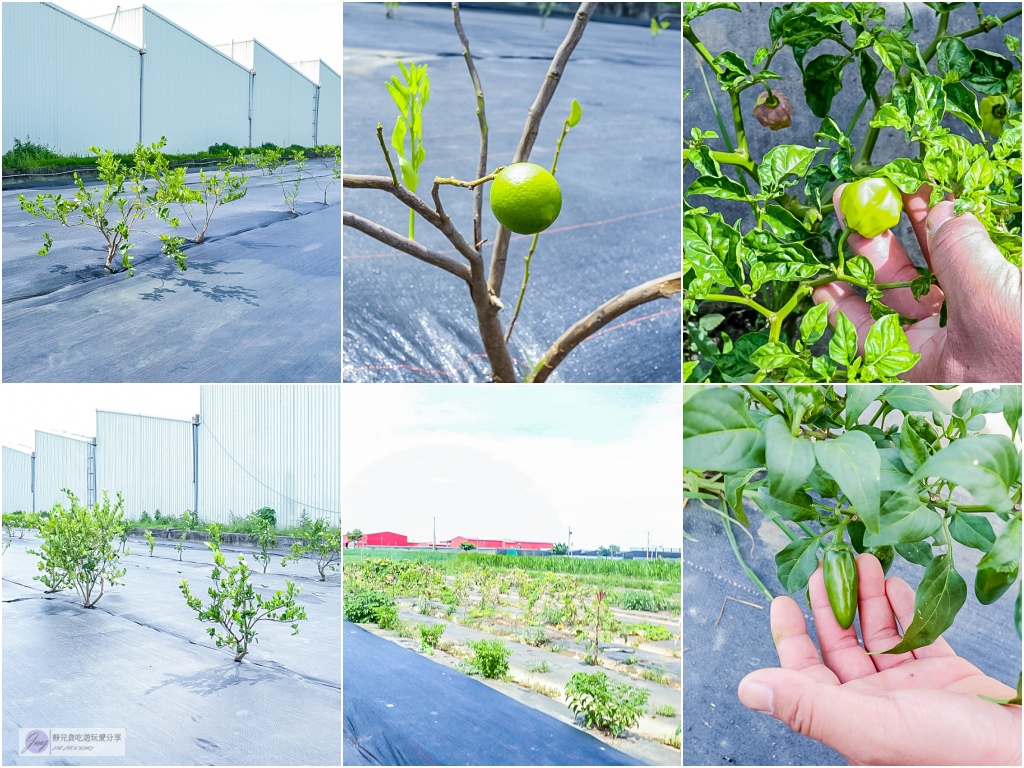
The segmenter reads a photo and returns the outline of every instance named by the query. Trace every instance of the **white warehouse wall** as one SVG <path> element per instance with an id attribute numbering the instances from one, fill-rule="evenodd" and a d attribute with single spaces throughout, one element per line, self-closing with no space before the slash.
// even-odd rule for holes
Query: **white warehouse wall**
<path id="1" fill-rule="evenodd" d="M 89 439 L 56 434 L 37 430 L 35 434 L 36 471 L 35 504 L 37 512 L 50 509 L 58 502 L 67 507 L 67 498 L 61 489 L 66 488 L 72 491 L 84 505 L 91 502 L 89 475 L 93 445 Z"/>
<path id="2" fill-rule="evenodd" d="M 22 511 L 33 512 L 32 483 L 32 455 L 3 445 L 2 452 L 2 510 L 4 514 Z"/>
<path id="3" fill-rule="evenodd" d="M 99 496 L 106 489 L 113 499 L 119 491 L 124 496 L 126 517 L 138 520 L 144 510 L 152 514 L 158 509 L 165 515 L 180 516 L 183 511 L 194 507 L 193 424 L 185 421 L 98 410 L 96 414 L 96 471 Z"/>
<path id="4" fill-rule="evenodd" d="M 258 41 L 253 40 L 253 69 L 255 73 L 253 92 L 253 147 L 268 142 L 284 147 L 296 144 L 307 147 L 314 144 L 314 113 L 317 85 Z"/>
<path id="5" fill-rule="evenodd" d="M 316 140 L 318 145 L 341 145 L 341 103 L 342 85 L 341 76 L 321 60 L 298 61 L 294 66 L 311 80 L 319 84 L 319 99 L 317 111 L 317 133 Z"/>
<path id="6" fill-rule="evenodd" d="M 340 463 L 340 388 L 328 385 L 202 385 L 200 392 L 201 424 L 197 435 L 201 460 L 199 479 L 199 517 L 205 521 L 229 522 L 231 514 L 243 518 L 264 505 L 275 509 L 279 526 L 295 525 L 304 510 L 310 518 L 321 517 L 339 526 L 341 502 Z"/>
<path id="7" fill-rule="evenodd" d="M 139 140 L 139 49 L 51 3 L 3 2 L 2 7 L 2 146 L 4 153 L 13 147 L 15 139 L 32 141 L 64 154 L 88 155 L 91 144 L 121 152 L 130 152 Z"/>

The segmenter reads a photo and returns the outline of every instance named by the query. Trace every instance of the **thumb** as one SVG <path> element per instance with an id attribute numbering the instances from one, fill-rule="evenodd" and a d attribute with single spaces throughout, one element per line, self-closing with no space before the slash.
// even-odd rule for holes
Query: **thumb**
<path id="1" fill-rule="evenodd" d="M 852 762 L 859 762 L 857 756 L 877 753 L 876 742 L 887 739 L 878 699 L 864 697 L 849 691 L 834 683 L 819 682 L 803 672 L 788 669 L 772 668 L 751 672 L 739 683 L 738 694 L 744 706 L 769 715 L 782 722 L 794 731 L 826 744 L 839 752 Z"/>
<path id="2" fill-rule="evenodd" d="M 942 201 L 932 208 L 925 221 L 926 238 L 930 264 L 937 277 L 950 306 L 969 312 L 986 309 L 986 315 L 991 313 L 991 306 L 1003 304 L 994 296 L 1002 291 L 1015 291 L 1015 295 L 1003 297 L 1013 306 L 1020 302 L 1020 274 L 1016 267 L 1009 263 L 992 241 L 981 222 L 972 213 L 954 214 L 954 202 Z"/>

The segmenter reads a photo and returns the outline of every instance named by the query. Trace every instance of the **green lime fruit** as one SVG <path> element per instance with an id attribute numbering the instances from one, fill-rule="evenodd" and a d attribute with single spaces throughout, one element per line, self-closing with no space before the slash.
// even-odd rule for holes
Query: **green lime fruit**
<path id="1" fill-rule="evenodd" d="M 548 228 L 556 219 L 560 212 L 562 201 L 560 188 L 554 176 L 544 168 L 534 163 L 521 162 L 509 165 L 497 174 L 491 186 L 489 198 L 492 211 L 498 221 L 512 231 L 521 234 L 535 234 Z"/>

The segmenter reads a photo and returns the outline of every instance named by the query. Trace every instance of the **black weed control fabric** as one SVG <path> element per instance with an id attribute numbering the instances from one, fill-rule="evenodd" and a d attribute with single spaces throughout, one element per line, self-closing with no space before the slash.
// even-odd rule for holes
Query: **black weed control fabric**
<path id="1" fill-rule="evenodd" d="M 295 636 L 289 624 L 259 622 L 256 639 L 242 663 L 235 663 L 230 649 L 217 647 L 178 590 L 181 579 L 188 579 L 193 593 L 208 606 L 213 561 L 208 548 L 189 541 L 180 556 L 168 542 L 160 541 L 150 557 L 144 539 L 130 539 L 124 584 L 109 588 L 92 610 L 81 606 L 71 589 L 48 595 L 35 577 L 38 559 L 27 551 L 40 548 L 39 538 L 14 539 L 3 557 L 2 737 L 3 765 L 178 765 L 340 765 L 341 752 L 340 574 L 332 574 L 321 583 L 314 564 L 306 560 L 281 568 L 279 551 L 264 575 L 248 551 L 225 546 L 225 559 L 233 566 L 241 553 L 255 569 L 248 583 L 265 597 L 286 588 L 286 579 L 301 587 L 297 600 L 308 614 Z M 124 757 L 19 756 L 19 728 L 125 728 Z"/>
<path id="2" fill-rule="evenodd" d="M 287 210 L 278 180 L 250 170 L 247 197 L 217 209 L 202 244 L 186 242 L 187 270 L 183 273 L 161 254 L 156 234 L 173 231 L 151 216 L 141 223 L 134 235 L 136 276 L 108 273 L 103 266 L 107 248 L 100 232 L 84 227 L 61 228 L 55 221 L 33 218 L 19 209 L 18 195 L 32 198 L 41 191 L 68 196 L 75 190 L 69 184 L 25 187 L 3 190 L 3 381 L 8 382 L 338 382 L 340 378 L 340 193 L 337 181 L 328 191 L 327 204 L 312 175 L 324 186 L 331 181 L 330 172 L 313 160 L 305 169 L 295 215 Z M 178 207 L 171 211 L 183 219 L 175 234 L 196 237 Z M 45 232 L 52 234 L 54 245 L 46 257 L 37 256 Z M 190 173 L 187 180 L 195 185 L 199 174 Z"/>
<path id="3" fill-rule="evenodd" d="M 569 326 L 632 286 L 681 270 L 680 33 L 669 29 L 654 39 L 645 27 L 591 21 L 568 64 L 543 122 L 530 160 L 550 169 L 556 143 L 574 98 L 582 104 L 582 118 L 563 143 L 556 170 L 563 198 L 560 217 L 539 238 L 525 300 L 511 338 L 510 351 L 521 376 Z M 425 157 L 416 194 L 429 201 L 434 176 L 474 179 L 479 155 L 479 130 L 474 93 L 449 7 L 404 3 L 391 20 L 375 5 L 352 3 L 345 5 L 344 171 L 356 174 L 389 174 L 375 132 L 380 121 L 389 140 L 398 112 L 383 84 L 399 71 L 397 60 L 428 65 L 431 98 L 423 111 Z M 488 380 L 490 374 L 467 287 L 461 280 L 347 227 L 344 231 L 344 380 L 358 382 L 436 382 Z M 488 170 L 510 163 L 527 115 L 571 20 L 549 17 L 542 29 L 538 16 L 465 8 L 461 17 L 485 93 L 489 145 Z M 575 349 L 557 369 L 551 380 L 581 382 L 677 382 L 681 371 L 681 304 L 675 299 L 658 299 L 618 317 Z M 408 210 L 385 191 L 349 189 L 345 193 L 345 210 L 375 221 L 403 235 L 408 235 Z M 512 236 L 501 294 L 503 328 L 508 326 L 521 285 L 530 236 Z M 445 185 L 439 191 L 446 214 L 472 240 L 472 192 Z M 415 230 L 416 241 L 462 260 L 443 236 L 419 218 Z M 484 261 L 489 264 L 496 226 L 485 191 L 483 210 Z"/>
<path id="4" fill-rule="evenodd" d="M 685 652 L 683 656 L 684 695 L 683 763 L 687 765 L 847 765 L 841 755 L 818 742 L 795 733 L 771 717 L 745 709 L 735 694 L 740 680 L 752 670 L 779 665 L 770 630 L 768 600 L 753 585 L 737 562 L 718 515 L 694 502 L 686 507 L 685 531 L 688 535 L 683 568 Z M 944 636 L 956 652 L 986 673 L 1012 686 L 1016 683 L 1022 652 L 1014 626 L 1014 589 L 990 607 L 980 605 L 969 587 L 969 598 Z M 787 594 L 776 577 L 774 553 L 789 540 L 753 506 L 745 508 L 757 543 L 737 537 L 745 562 L 775 596 Z M 969 584 L 973 584 L 975 567 L 982 553 L 955 545 L 956 566 Z M 924 570 L 899 558 L 888 575 L 901 577 L 916 588 Z M 803 594 L 792 596 L 802 607 L 812 638 L 817 638 Z"/>
<path id="5" fill-rule="evenodd" d="M 344 622 L 344 765 L 560 765 L 564 766 L 643 765 L 626 755 L 608 747 L 590 735 L 509 698 L 483 684 L 370 633 L 355 624 Z"/>

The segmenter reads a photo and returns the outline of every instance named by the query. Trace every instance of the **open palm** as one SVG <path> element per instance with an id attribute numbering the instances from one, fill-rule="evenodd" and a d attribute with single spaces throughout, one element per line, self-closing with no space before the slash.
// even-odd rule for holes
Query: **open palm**
<path id="1" fill-rule="evenodd" d="M 796 731 L 830 745 L 854 764 L 925 765 L 1021 765 L 1021 707 L 994 704 L 979 697 L 1010 698 L 1015 692 L 956 655 L 942 637 L 929 646 L 902 655 L 868 654 L 893 647 L 900 639 L 897 623 L 906 628 L 914 615 L 914 591 L 900 578 L 885 579 L 879 561 L 870 554 L 856 558 L 860 583 L 858 603 L 864 646 L 859 645 L 855 628 L 841 629 L 829 606 L 820 566 L 810 579 L 810 597 L 821 650 L 820 658 L 797 603 L 788 597 L 776 598 L 771 607 L 771 628 L 782 667 L 751 672 L 739 685 L 739 696 L 746 706 L 772 715 Z"/>

